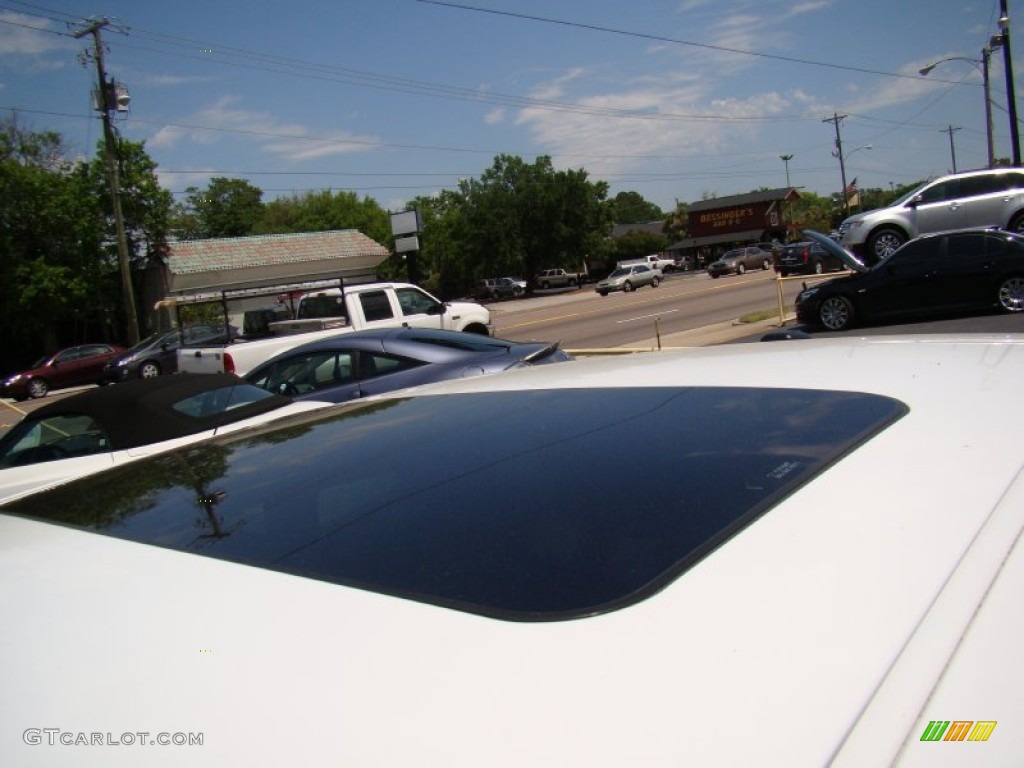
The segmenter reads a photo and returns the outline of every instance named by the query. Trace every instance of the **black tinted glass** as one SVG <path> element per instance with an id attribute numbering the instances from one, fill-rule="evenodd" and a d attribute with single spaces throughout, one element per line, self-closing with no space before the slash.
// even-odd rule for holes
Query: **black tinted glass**
<path id="1" fill-rule="evenodd" d="M 778 501 L 905 412 L 902 403 L 872 394 L 752 388 L 636 388 L 529 391 L 422 397 L 367 403 L 318 416 L 296 417 L 260 433 L 229 436 L 142 461 L 8 504 L 3 510 L 79 526 L 120 537 L 513 620 L 550 620 L 580 617 L 621 608 L 653 594 L 755 520 Z"/>

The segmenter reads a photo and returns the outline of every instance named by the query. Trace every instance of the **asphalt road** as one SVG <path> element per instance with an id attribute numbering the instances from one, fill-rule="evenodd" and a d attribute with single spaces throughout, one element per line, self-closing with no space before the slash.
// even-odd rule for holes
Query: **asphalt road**
<path id="1" fill-rule="evenodd" d="M 604 297 L 596 293 L 592 285 L 556 293 L 539 293 L 528 299 L 491 303 L 490 308 L 496 336 L 519 341 L 535 340 L 558 341 L 566 349 L 622 347 L 661 335 L 665 336 L 700 327 L 731 321 L 752 311 L 777 309 L 778 303 L 777 289 L 773 271 L 754 271 L 741 276 L 725 276 L 713 280 L 705 272 L 671 274 L 656 288 L 644 287 L 630 293 L 617 292 Z M 800 281 L 784 281 L 784 301 L 791 305 L 800 289 Z"/>

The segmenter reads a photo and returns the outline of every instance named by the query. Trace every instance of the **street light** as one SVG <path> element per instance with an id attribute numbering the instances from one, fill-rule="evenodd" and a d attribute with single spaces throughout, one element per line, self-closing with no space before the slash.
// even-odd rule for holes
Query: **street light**
<path id="1" fill-rule="evenodd" d="M 795 156 L 792 154 L 783 154 L 778 157 L 783 161 L 785 165 L 786 177 L 786 184 L 787 188 L 791 188 L 790 180 L 789 169 L 788 165 L 790 160 Z"/>
<path id="2" fill-rule="evenodd" d="M 1000 37 L 995 35 L 988 45 L 982 49 L 982 58 L 978 60 L 965 57 L 954 56 L 941 59 L 920 69 L 919 74 L 926 77 L 935 67 L 944 62 L 957 60 L 964 61 L 981 66 L 985 104 L 985 113 L 988 159 L 988 167 L 991 168 L 995 165 L 990 87 L 989 65 L 991 52 L 1002 45 Z"/>

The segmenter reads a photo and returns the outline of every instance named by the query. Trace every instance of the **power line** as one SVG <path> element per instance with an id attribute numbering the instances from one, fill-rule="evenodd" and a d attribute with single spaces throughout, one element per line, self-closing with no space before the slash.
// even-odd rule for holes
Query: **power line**
<path id="1" fill-rule="evenodd" d="M 812 60 L 696 42 L 646 33 L 622 30 L 604 26 L 508 11 L 484 8 L 440 0 L 414 0 L 420 3 L 485 14 L 514 18 L 611 34 L 720 52 L 781 61 L 790 63 L 905 79 L 920 80 L 921 76 L 889 72 L 854 66 Z"/>

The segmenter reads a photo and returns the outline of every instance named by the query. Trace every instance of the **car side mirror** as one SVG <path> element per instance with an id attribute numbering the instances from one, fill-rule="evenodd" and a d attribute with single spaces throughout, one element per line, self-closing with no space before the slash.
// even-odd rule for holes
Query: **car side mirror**
<path id="1" fill-rule="evenodd" d="M 919 195 L 912 197 L 907 203 L 907 206 L 911 208 L 915 208 L 923 202 L 922 197 Z"/>
<path id="2" fill-rule="evenodd" d="M 431 315 L 443 315 L 447 310 L 447 303 L 441 303 L 431 306 L 428 310 L 426 314 Z"/>

